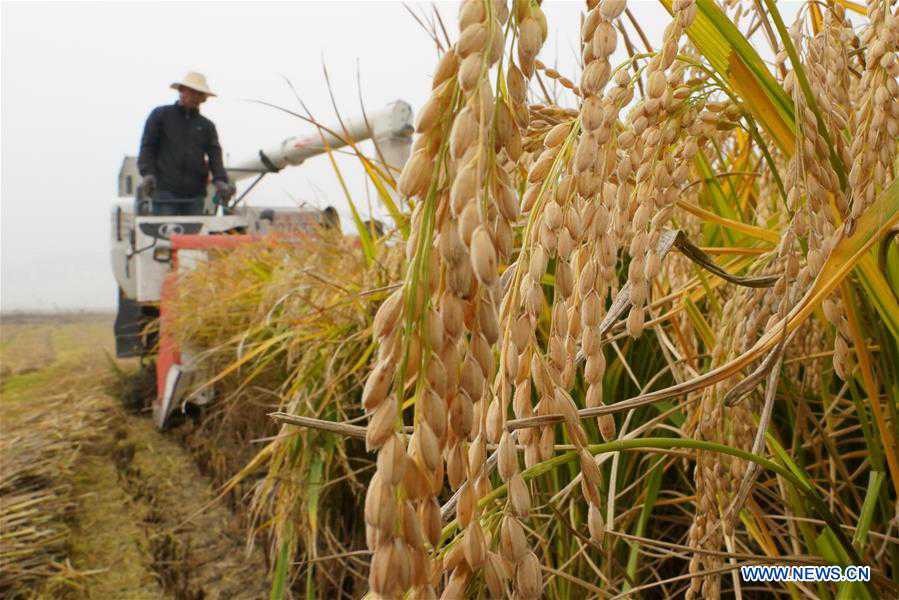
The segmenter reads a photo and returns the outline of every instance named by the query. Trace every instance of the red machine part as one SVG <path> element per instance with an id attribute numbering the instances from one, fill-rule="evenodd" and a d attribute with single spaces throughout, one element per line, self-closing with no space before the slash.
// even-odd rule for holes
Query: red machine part
<path id="1" fill-rule="evenodd" d="M 244 244 L 259 240 L 260 236 L 250 235 L 171 235 L 171 260 L 172 270 L 166 277 L 162 285 L 160 303 L 160 318 L 159 349 L 156 364 L 157 395 L 154 403 L 158 404 L 162 402 L 167 374 L 173 364 L 181 364 L 180 348 L 172 337 L 170 325 L 172 302 L 177 298 L 178 250 L 198 250 L 231 249 L 236 248 Z"/>

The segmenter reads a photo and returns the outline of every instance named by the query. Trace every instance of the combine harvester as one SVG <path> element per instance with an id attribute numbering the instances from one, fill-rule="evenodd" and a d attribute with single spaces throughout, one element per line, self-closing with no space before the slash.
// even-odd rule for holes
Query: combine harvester
<path id="1" fill-rule="evenodd" d="M 317 225 L 333 223 L 336 215 L 332 208 L 323 211 L 282 208 L 250 207 L 240 203 L 263 177 L 289 166 L 298 166 L 308 159 L 347 145 L 347 139 L 357 143 L 370 139 L 376 144 L 379 155 L 391 167 L 401 169 L 409 155 L 413 132 L 411 107 L 404 101 L 396 101 L 378 111 L 305 136 L 287 138 L 275 147 L 257 152 L 227 169 L 231 183 L 255 177 L 252 183 L 228 206 L 220 206 L 209 185 L 206 204 L 208 216 L 149 216 L 149 200 L 141 197 L 134 182 L 139 178 L 134 157 L 125 157 L 119 177 L 119 199 L 112 208 L 111 253 L 113 271 L 118 284 L 118 310 L 114 327 L 117 357 L 140 357 L 143 365 L 158 347 L 155 372 L 156 388 L 153 410 L 155 425 L 162 430 L 175 409 L 190 404 L 202 405 L 212 399 L 208 391 L 185 396 L 192 383 L 201 376 L 193 362 L 190 348 L 179 348 L 166 329 L 166 315 L 175 290 L 178 273 L 193 268 L 207 257 L 208 250 L 233 248 L 276 232 L 301 232 Z M 158 317 L 161 321 L 158 333 L 147 327 Z"/>

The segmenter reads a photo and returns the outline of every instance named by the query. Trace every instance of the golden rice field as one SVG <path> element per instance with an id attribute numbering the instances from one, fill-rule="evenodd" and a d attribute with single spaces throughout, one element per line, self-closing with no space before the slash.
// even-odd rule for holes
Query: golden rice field
<path id="1" fill-rule="evenodd" d="M 354 149 L 396 227 L 382 239 L 360 226 L 358 243 L 336 238 L 274 243 L 231 253 L 183 279 L 183 285 L 224 301 L 202 316 L 182 310 L 181 341 L 200 345 L 214 382 L 228 390 L 215 415 L 215 435 L 269 440 L 263 451 L 220 471 L 250 501 L 258 535 L 270 541 L 275 597 L 460 598 L 899 598 L 899 420 L 899 247 L 899 163 L 899 16 L 895 2 L 803 4 L 788 22 L 773 1 L 661 0 L 671 17 L 660 39 L 648 40 L 623 0 L 588 0 L 581 15 L 578 72 L 561 73 L 538 58 L 552 28 L 537 1 L 467 0 L 460 5 L 457 31 L 425 23 L 441 52 L 427 103 L 418 110 L 413 154 L 400 175 Z M 871 566 L 870 582 L 743 582 L 739 567 L 753 564 Z"/>
<path id="2" fill-rule="evenodd" d="M 659 39 L 649 39 L 624 0 L 589 0 L 583 4 L 577 40 L 557 40 L 538 0 L 465 0 L 451 29 L 439 16 L 418 16 L 440 52 L 427 102 L 418 108 L 413 153 L 400 174 L 350 144 L 392 224 L 383 235 L 363 225 L 352 196 L 354 236 L 326 230 L 269 240 L 222 253 L 182 277 L 171 326 L 179 343 L 193 351 L 217 400 L 177 433 L 268 558 L 258 575 L 270 598 L 447 599 L 791 598 L 899 598 L 899 59 L 899 8 L 895 1 L 803 3 L 787 9 L 771 0 L 660 0 L 670 16 Z M 870 566 L 869 582 L 754 582 L 742 579 L 740 566 Z M 577 49 L 578 67 L 564 73 L 545 63 L 541 50 L 558 41 Z"/>

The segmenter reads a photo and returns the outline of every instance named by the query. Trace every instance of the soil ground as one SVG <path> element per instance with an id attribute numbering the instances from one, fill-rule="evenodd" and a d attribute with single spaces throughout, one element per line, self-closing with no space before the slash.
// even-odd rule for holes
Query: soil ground
<path id="1" fill-rule="evenodd" d="M 148 414 L 126 408 L 127 387 L 138 367 L 136 361 L 114 361 L 111 315 L 71 315 L 63 316 L 4 316 L 0 328 L 0 419 L 4 430 L 33 416 L 63 394 L 74 410 L 101 411 L 103 418 L 93 439 L 81 449 L 69 476 L 77 506 L 70 524 L 69 567 L 64 575 L 42 583 L 28 594 L 37 598 L 115 599 L 132 600 L 171 598 L 181 600 L 252 599 L 268 597 L 267 569 L 260 549 L 247 550 L 247 534 L 236 515 L 216 500 L 216 491 L 175 436 L 156 431 Z"/>

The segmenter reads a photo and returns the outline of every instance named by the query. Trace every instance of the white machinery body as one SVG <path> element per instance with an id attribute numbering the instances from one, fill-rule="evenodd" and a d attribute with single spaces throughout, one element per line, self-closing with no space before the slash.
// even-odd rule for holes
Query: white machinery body
<path id="1" fill-rule="evenodd" d="M 241 207 L 229 216 L 135 216 L 135 201 L 130 198 L 120 198 L 111 208 L 111 258 L 113 273 L 125 297 L 141 304 L 159 302 L 162 281 L 169 270 L 167 251 L 170 245 L 167 237 L 174 233 L 212 235 L 235 231 L 254 234 L 266 234 L 270 229 L 281 230 L 308 227 L 314 216 L 308 211 L 292 208 Z M 397 170 L 401 169 L 409 155 L 412 137 L 412 109 L 404 101 L 395 101 L 380 110 L 321 129 L 310 135 L 287 138 L 274 147 L 258 151 L 254 155 L 227 168 L 231 180 L 237 181 L 274 172 L 287 166 L 298 165 L 307 159 L 347 145 L 346 139 L 356 142 L 372 139 L 384 161 Z"/>
<path id="2" fill-rule="evenodd" d="M 379 153 L 387 164 L 400 170 L 408 158 L 411 149 L 412 111 L 410 105 L 402 101 L 396 101 L 379 110 L 319 129 L 309 135 L 287 138 L 275 146 L 262 149 L 254 155 L 229 167 L 229 174 L 235 182 L 270 170 L 272 165 L 276 170 L 301 164 L 306 159 L 346 146 L 346 140 L 358 142 L 369 138 L 373 140 Z"/>
<path id="3" fill-rule="evenodd" d="M 202 216 L 134 216 L 133 201 L 120 201 L 114 205 L 112 213 L 111 260 L 115 278 L 126 297 L 139 303 L 154 303 L 159 301 L 163 281 L 170 270 L 171 247 L 170 234 L 218 235 L 233 232 L 238 232 L 263 235 L 273 230 L 302 230 L 308 228 L 319 212 L 287 208 L 275 208 L 243 207 L 234 215 Z M 181 252 L 179 259 L 188 265 L 193 252 Z M 260 214 L 266 214 L 266 218 L 261 218 Z"/>

